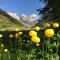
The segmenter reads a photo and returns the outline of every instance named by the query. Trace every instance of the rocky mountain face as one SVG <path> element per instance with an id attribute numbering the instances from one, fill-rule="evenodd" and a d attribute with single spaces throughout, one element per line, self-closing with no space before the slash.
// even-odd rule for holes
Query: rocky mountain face
<path id="1" fill-rule="evenodd" d="M 38 16 L 35 14 L 33 14 L 29 16 L 25 15 L 26 14 L 19 15 L 15 13 L 12 13 L 8 12 L 9 15 L 16 19 L 16 21 L 17 21 L 21 24 L 27 27 L 31 27 L 35 25 L 38 21 Z"/>

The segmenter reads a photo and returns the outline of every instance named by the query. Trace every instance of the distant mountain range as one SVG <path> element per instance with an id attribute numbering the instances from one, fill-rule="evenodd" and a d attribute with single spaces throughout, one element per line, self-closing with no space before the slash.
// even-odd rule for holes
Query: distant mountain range
<path id="1" fill-rule="evenodd" d="M 25 26 L 30 27 L 34 26 L 36 24 L 39 17 L 35 14 L 33 14 L 29 16 L 25 15 L 26 14 L 18 15 L 17 13 L 13 13 L 7 12 L 8 14 L 14 18 L 21 24 Z"/>

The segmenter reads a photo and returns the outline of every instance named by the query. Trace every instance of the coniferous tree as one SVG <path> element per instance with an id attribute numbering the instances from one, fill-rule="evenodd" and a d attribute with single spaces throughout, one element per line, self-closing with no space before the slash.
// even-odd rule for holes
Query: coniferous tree
<path id="1" fill-rule="evenodd" d="M 46 2 L 46 6 L 44 8 L 40 9 L 38 9 L 39 13 L 39 14 L 43 14 L 43 17 L 46 21 L 48 19 L 50 21 L 56 22 L 60 22 L 60 0 L 41 0 L 39 1 L 44 1 L 45 4 Z"/>

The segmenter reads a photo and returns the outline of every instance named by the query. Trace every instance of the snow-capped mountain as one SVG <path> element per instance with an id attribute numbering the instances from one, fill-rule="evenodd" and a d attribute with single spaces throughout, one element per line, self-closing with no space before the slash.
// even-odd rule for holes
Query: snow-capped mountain
<path id="1" fill-rule="evenodd" d="M 13 17 L 13 18 L 20 19 L 17 13 L 11 13 L 13 12 L 9 13 L 11 12 L 7 12 L 9 15 Z"/>
<path id="2" fill-rule="evenodd" d="M 8 12 L 8 14 L 17 20 L 17 21 L 25 26 L 32 27 L 33 26 L 37 23 L 38 17 L 36 14 L 33 14 L 29 16 L 25 15 L 26 14 L 19 15 L 16 13 L 12 13 Z"/>

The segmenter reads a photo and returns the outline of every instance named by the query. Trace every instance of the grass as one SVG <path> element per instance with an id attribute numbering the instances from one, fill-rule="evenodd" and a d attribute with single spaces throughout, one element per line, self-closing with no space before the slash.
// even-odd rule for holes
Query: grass
<path id="1" fill-rule="evenodd" d="M 16 23 L 12 21 L 6 17 L 2 15 L 0 15 L 0 31 L 6 31 L 4 30 L 14 31 L 16 29 L 14 28 L 19 28 L 21 30 L 27 30 L 32 29 L 34 28 L 29 28 L 24 26 L 21 24 Z"/>
<path id="2" fill-rule="evenodd" d="M 44 33 L 44 29 L 40 30 L 39 32 L 37 32 L 39 37 L 40 37 L 41 40 L 39 44 L 41 45 L 37 46 L 35 46 L 37 45 L 30 41 L 32 40 L 30 38 L 32 37 L 29 37 L 28 33 L 30 31 L 26 30 L 28 31 L 21 31 L 24 33 L 18 38 L 16 38 L 15 35 L 17 32 L 13 31 L 0 31 L 0 33 L 2 33 L 4 37 L 2 38 L 4 39 L 0 39 L 2 41 L 0 43 L 3 43 L 4 45 L 4 47 L 0 48 L 0 60 L 59 60 L 60 54 L 59 52 L 60 48 L 59 49 L 60 44 L 58 43 L 60 43 L 59 38 L 57 35 L 57 34 L 59 30 L 60 29 L 55 29 L 55 33 L 54 37 L 49 39 L 45 37 Z M 12 39 L 8 38 L 9 33 L 10 34 L 13 34 L 14 36 Z M 8 49 L 8 52 L 4 52 L 5 47 L 6 48 Z"/>

